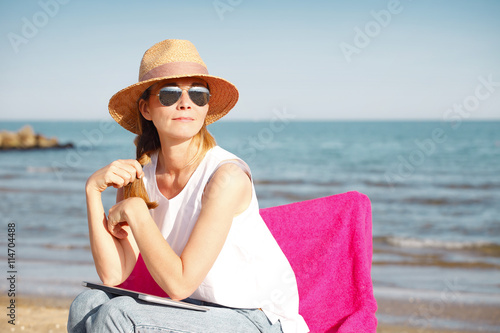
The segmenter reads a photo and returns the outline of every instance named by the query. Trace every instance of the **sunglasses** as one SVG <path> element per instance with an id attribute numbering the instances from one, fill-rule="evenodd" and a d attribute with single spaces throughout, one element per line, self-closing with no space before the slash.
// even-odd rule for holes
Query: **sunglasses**
<path id="1" fill-rule="evenodd" d="M 161 88 L 157 95 L 161 104 L 165 106 L 170 106 L 176 103 L 180 98 L 184 89 L 176 86 L 168 86 Z M 187 90 L 189 97 L 193 103 L 201 107 L 206 105 L 209 101 L 211 95 L 209 89 L 205 87 L 201 86 L 193 86 Z"/>

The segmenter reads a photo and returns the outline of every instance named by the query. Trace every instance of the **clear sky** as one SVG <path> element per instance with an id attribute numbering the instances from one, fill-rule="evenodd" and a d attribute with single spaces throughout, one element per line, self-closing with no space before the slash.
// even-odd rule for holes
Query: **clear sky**
<path id="1" fill-rule="evenodd" d="M 108 119 L 107 106 L 109 98 L 117 91 L 137 81 L 140 60 L 145 50 L 157 42 L 167 38 L 187 39 L 193 41 L 211 74 L 226 78 L 237 86 L 240 92 L 240 101 L 226 119 L 269 119 L 279 110 L 300 119 L 422 119 L 441 120 L 453 117 L 465 119 L 500 119 L 500 0 L 464 0 L 317 1 L 265 0 L 117 1 L 77 0 L 1 1 L 0 5 L 0 119 Z"/>

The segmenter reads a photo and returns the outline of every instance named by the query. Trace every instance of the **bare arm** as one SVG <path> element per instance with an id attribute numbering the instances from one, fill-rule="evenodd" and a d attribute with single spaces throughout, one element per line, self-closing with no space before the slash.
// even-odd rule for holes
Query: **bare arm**
<path id="1" fill-rule="evenodd" d="M 183 299 L 191 295 L 204 279 L 213 265 L 223 246 L 228 234 L 233 218 L 247 208 L 251 200 L 251 181 L 245 172 L 233 164 L 227 164 L 220 167 L 206 188 L 202 200 L 202 207 L 198 220 L 180 257 L 175 253 L 166 241 L 152 219 L 143 200 L 138 198 L 129 198 L 114 206 L 110 211 L 109 218 L 109 230 L 114 230 L 113 226 L 124 221 L 128 222 L 149 271 L 154 279 L 167 293 L 172 299 Z"/>
<path id="2" fill-rule="evenodd" d="M 121 201 L 123 196 L 121 188 L 142 174 L 142 169 L 136 160 L 126 160 L 124 161 L 116 161 L 94 173 L 88 180 L 86 184 L 87 213 L 88 217 L 89 234 L 91 249 L 97 273 L 104 284 L 111 285 L 116 285 L 124 281 L 131 272 L 137 259 L 138 253 L 137 245 L 133 237 L 132 233 L 127 233 L 128 227 L 124 225 L 120 239 L 112 235 L 107 228 L 107 221 L 102 202 L 101 194 L 107 187 L 112 186 L 119 188 L 117 195 L 117 201 Z"/>

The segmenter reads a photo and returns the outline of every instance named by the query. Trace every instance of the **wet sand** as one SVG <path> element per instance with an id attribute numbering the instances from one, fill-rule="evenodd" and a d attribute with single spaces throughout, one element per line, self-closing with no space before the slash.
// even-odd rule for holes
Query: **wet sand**
<path id="1" fill-rule="evenodd" d="M 500 328 L 500 305 L 479 304 L 447 303 L 432 301 L 413 300 L 415 301 L 402 300 L 382 299 L 377 299 L 378 308 L 377 317 L 379 322 L 377 333 L 414 333 L 447 332 L 468 333 L 477 332 L 498 333 Z"/>
<path id="2" fill-rule="evenodd" d="M 419 302 L 411 303 L 405 301 L 385 300 L 378 300 L 379 308 L 378 312 L 379 322 L 377 333 L 450 333 L 454 332 L 465 333 L 491 333 L 498 332 L 497 328 L 492 330 L 491 326 L 500 327 L 500 307 L 484 305 L 471 305 L 449 304 L 440 308 L 432 303 Z M 72 299 L 51 297 L 45 298 L 36 297 L 32 298 L 16 298 L 16 315 L 15 326 L 8 323 L 6 317 L 0 322 L 0 332 L 65 332 L 69 306 Z M 438 321 L 448 320 L 457 324 L 457 329 L 447 329 L 439 328 Z M 1 308 L 6 309 L 9 299 L 5 297 L 0 297 Z M 385 319 L 388 315 L 392 318 L 401 318 L 400 322 L 389 323 Z M 473 329 L 464 329 L 460 328 L 460 322 L 464 322 Z"/>

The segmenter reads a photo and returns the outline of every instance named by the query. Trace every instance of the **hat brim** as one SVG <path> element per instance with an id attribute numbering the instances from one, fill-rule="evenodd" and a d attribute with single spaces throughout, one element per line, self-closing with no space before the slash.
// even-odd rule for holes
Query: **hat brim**
<path id="1" fill-rule="evenodd" d="M 205 121 L 207 125 L 212 123 L 223 117 L 234 107 L 238 100 L 239 94 L 237 89 L 233 84 L 226 80 L 218 77 L 206 74 L 197 74 L 195 75 L 181 75 L 175 76 L 159 77 L 139 82 L 123 89 L 112 96 L 108 105 L 109 112 L 113 119 L 124 128 L 133 133 L 139 134 L 139 130 L 137 122 L 138 118 L 138 100 L 147 88 L 157 82 L 168 79 L 183 78 L 189 77 L 202 79 L 208 84 L 211 95 L 209 103 L 209 109 Z"/>

